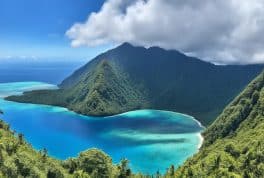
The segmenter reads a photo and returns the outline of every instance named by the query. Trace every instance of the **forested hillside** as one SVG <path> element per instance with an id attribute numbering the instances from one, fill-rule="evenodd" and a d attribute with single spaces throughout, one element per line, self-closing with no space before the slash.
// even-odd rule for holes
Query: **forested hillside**
<path id="1" fill-rule="evenodd" d="M 223 112 L 211 126 L 205 131 L 204 136 L 205 141 L 199 153 L 189 160 L 173 175 L 176 177 L 195 177 L 199 178 L 208 177 L 228 177 L 259 178 L 264 177 L 264 100 L 264 73 L 262 73 L 252 82 L 248 85 L 246 89 L 227 106 Z"/>
<path id="2" fill-rule="evenodd" d="M 6 99 L 22 102 L 38 103 L 63 106 L 82 114 L 99 116 L 116 114 L 127 111 L 146 108 L 168 110 L 189 114 L 195 117 L 205 125 L 211 123 L 220 113 L 223 109 L 262 69 L 264 65 L 226 66 L 219 66 L 208 63 L 196 58 L 189 57 L 175 50 L 166 50 L 156 47 L 149 48 L 135 47 L 125 42 L 124 44 L 98 56 L 72 74 L 59 85 L 61 89 L 57 91 L 41 91 L 27 92 L 24 96 L 14 97 L 9 97 Z"/>

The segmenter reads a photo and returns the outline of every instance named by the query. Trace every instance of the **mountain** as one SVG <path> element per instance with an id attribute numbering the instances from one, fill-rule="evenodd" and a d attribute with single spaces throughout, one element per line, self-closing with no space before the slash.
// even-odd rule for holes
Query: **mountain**
<path id="1" fill-rule="evenodd" d="M 252 177 L 264 177 L 264 101 L 264 72 L 248 85 L 244 91 L 229 104 L 215 121 L 204 133 L 204 143 L 199 153 L 189 160 L 182 166 L 179 169 L 174 175 L 176 177 L 224 177 L 242 177 L 247 178 Z"/>
<path id="2" fill-rule="evenodd" d="M 136 109 L 146 109 L 144 108 L 169 110 L 189 114 L 195 117 L 205 125 L 208 125 L 239 92 L 262 70 L 263 65 L 227 66 L 220 66 L 205 62 L 197 58 L 187 56 L 175 50 L 167 50 L 157 47 L 146 48 L 142 47 L 135 47 L 128 43 L 124 43 L 116 48 L 108 51 L 98 56 L 76 71 L 59 85 L 60 90 L 54 91 L 41 91 L 27 92 L 22 96 L 11 96 L 6 99 L 21 102 L 37 103 L 62 106 L 79 113 L 98 116 L 107 115 L 111 115 Z"/>
<path id="3" fill-rule="evenodd" d="M 67 94 L 68 98 L 71 98 L 69 108 L 73 110 L 83 114 L 98 115 L 106 115 L 124 112 L 128 110 L 132 110 L 136 108 L 141 108 L 147 105 L 147 101 L 145 97 L 141 91 L 134 82 L 130 80 L 122 70 L 118 70 L 118 67 L 111 63 L 106 60 L 102 60 L 95 67 L 91 75 L 89 72 L 84 74 L 81 79 L 72 86 Z M 64 81 L 68 83 L 68 80 Z M 62 83 L 62 89 L 64 86 Z"/>

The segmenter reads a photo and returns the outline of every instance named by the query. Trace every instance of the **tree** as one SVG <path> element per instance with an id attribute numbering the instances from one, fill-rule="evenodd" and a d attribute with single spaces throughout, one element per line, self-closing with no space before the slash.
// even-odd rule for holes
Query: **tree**
<path id="1" fill-rule="evenodd" d="M 172 166 L 169 168 L 169 176 L 173 177 L 175 173 L 175 169 L 174 165 L 170 165 Z"/>
<path id="2" fill-rule="evenodd" d="M 73 175 L 73 178 L 90 178 L 90 176 L 88 174 L 81 170 L 77 170 L 79 171 L 75 171 Z"/>
<path id="3" fill-rule="evenodd" d="M 0 149 L 0 168 L 4 163 L 4 157 L 2 151 L 2 149 Z M 1 144 L 0 146 L 1 148 Z"/>
<path id="4" fill-rule="evenodd" d="M 193 172 L 191 168 L 188 168 L 187 173 L 187 174 L 189 177 L 193 177 Z"/>
<path id="5" fill-rule="evenodd" d="M 3 121 L 1 119 L 0 121 L 0 129 L 3 129 L 5 125 Z"/>
<path id="6" fill-rule="evenodd" d="M 225 151 L 231 155 L 232 156 L 236 158 L 238 158 L 240 156 L 240 152 L 236 150 L 233 144 L 229 144 L 225 147 Z"/>
<path id="7" fill-rule="evenodd" d="M 25 160 L 21 160 L 19 159 L 23 159 L 25 158 L 21 158 L 19 157 L 14 160 L 16 161 L 14 161 L 17 167 L 18 173 L 24 177 L 29 177 L 30 173 L 30 169 L 31 170 L 28 164 L 28 162 L 23 161 Z"/>
<path id="8" fill-rule="evenodd" d="M 64 162 L 63 166 L 67 169 L 68 169 L 70 174 L 74 173 L 77 169 L 78 167 L 78 163 L 76 159 L 70 158 Z"/>
<path id="9" fill-rule="evenodd" d="M 77 160 L 79 163 L 79 168 L 90 175 L 92 175 L 96 176 L 100 178 L 105 178 L 110 176 L 111 175 L 112 165 L 112 161 L 110 157 L 101 151 L 97 149 L 90 149 L 90 150 L 83 152 L 82 151 L 77 159 Z"/>
<path id="10" fill-rule="evenodd" d="M 14 141 L 10 141 L 12 142 L 7 143 L 6 147 L 6 151 L 8 154 L 10 156 L 17 151 L 18 146 L 16 142 Z"/>
<path id="11" fill-rule="evenodd" d="M 64 177 L 61 171 L 58 169 L 54 167 L 53 167 L 49 168 L 49 169 L 47 173 L 47 178 L 63 178 Z"/>
<path id="12" fill-rule="evenodd" d="M 120 172 L 118 177 L 121 178 L 126 178 L 130 176 L 131 176 L 131 171 L 128 165 L 129 163 L 130 162 L 126 159 L 122 159 L 120 165 L 118 166 L 119 170 L 119 172 Z"/>
<path id="13" fill-rule="evenodd" d="M 254 91 L 253 95 L 252 96 L 252 103 L 253 105 L 256 104 L 259 98 L 259 92 L 258 91 Z"/>
<path id="14" fill-rule="evenodd" d="M 218 155 L 215 160 L 214 163 L 214 169 L 218 169 L 220 167 L 221 157 L 222 156 Z"/>
<path id="15" fill-rule="evenodd" d="M 46 161 L 48 155 L 48 151 L 45 147 L 42 151 L 42 155 L 43 161 Z"/>
<path id="16" fill-rule="evenodd" d="M 161 173 L 160 175 L 159 169 L 156 173 L 156 178 L 161 178 Z"/>
<path id="17" fill-rule="evenodd" d="M 19 140 L 19 144 L 23 144 L 24 142 L 24 135 L 21 133 L 19 133 L 18 136 Z"/>
<path id="18" fill-rule="evenodd" d="M 244 171 L 243 176 L 243 178 L 251 178 L 250 173 L 249 175 L 248 171 Z"/>

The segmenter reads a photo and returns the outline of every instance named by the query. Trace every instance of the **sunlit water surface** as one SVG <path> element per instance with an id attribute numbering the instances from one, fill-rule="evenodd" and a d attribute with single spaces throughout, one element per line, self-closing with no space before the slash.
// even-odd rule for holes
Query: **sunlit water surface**
<path id="1" fill-rule="evenodd" d="M 0 107 L 4 112 L 3 118 L 16 132 L 23 133 L 27 141 L 32 144 L 34 148 L 39 149 L 47 148 L 50 155 L 59 159 L 65 159 L 76 156 L 80 152 L 90 148 L 95 147 L 103 150 L 113 158 L 114 163 L 118 163 L 122 158 L 126 158 L 130 160 L 130 165 L 133 171 L 153 174 L 157 171 L 163 172 L 171 165 L 179 166 L 189 157 L 196 153 L 202 141 L 200 133 L 204 128 L 192 117 L 178 113 L 154 110 L 140 110 L 109 117 L 92 117 L 80 115 L 61 107 L 32 104 L 25 104 L 6 101 L 1 98 L 14 94 L 19 95 L 24 91 L 28 91 L 38 89 L 56 89 L 56 86 L 39 82 L 20 82 L 18 83 L 6 83 L 0 84 Z"/>

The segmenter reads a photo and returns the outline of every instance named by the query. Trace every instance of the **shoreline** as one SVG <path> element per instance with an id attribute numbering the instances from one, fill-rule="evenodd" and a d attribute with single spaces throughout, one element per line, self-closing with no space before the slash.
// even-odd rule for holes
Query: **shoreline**
<path id="1" fill-rule="evenodd" d="M 203 124 L 199 121 L 193 116 L 189 115 L 185 113 L 182 113 L 168 110 L 154 109 L 139 109 L 135 110 L 127 111 L 125 112 L 113 115 L 105 116 L 105 118 L 107 118 L 112 117 L 125 115 L 125 114 L 137 111 L 145 111 L 143 110 L 149 111 L 147 110 L 152 111 L 157 111 L 171 113 L 175 114 L 179 114 L 183 116 L 189 117 L 189 118 L 194 120 L 199 126 L 205 129 L 206 127 L 202 125 Z"/>
<path id="2" fill-rule="evenodd" d="M 99 117 L 107 119 L 108 118 L 125 115 L 128 113 L 134 112 L 137 111 L 144 111 L 144 110 L 165 112 L 169 113 L 178 114 L 189 118 L 194 120 L 199 126 L 205 129 L 205 128 L 200 121 L 198 121 L 195 117 L 185 113 L 176 112 L 176 111 L 167 110 L 155 109 L 151 108 L 151 109 L 146 108 L 142 109 L 131 110 L 120 113 L 115 114 L 95 115 L 91 115 L 79 113 L 64 106 L 54 105 L 45 104 L 29 103 L 24 103 L 27 104 L 32 104 L 49 106 L 54 107 L 60 107 L 72 112 L 76 113 L 76 114 L 88 117 Z M 13 91 L 11 91 L 10 95 L 5 95 L 0 97 L 1 98 L 5 100 L 6 100 L 6 98 L 11 96 L 14 95 L 23 95 L 23 93 L 28 91 L 43 90 L 51 90 L 58 89 L 58 85 L 51 84 L 43 82 L 31 81 L 27 81 L 25 82 L 14 82 L 0 83 L 0 85 L 13 84 L 21 84 L 25 83 L 34 84 L 39 84 L 41 85 L 33 86 L 32 86 L 28 88 L 26 86 L 25 90 L 20 91 L 17 93 L 12 94 Z M 20 103 L 20 102 L 9 100 L 7 101 L 10 101 Z"/>
<path id="3" fill-rule="evenodd" d="M 201 133 L 198 133 L 199 140 L 198 149 L 199 151 L 202 146 L 204 141 L 204 138 Z"/>

